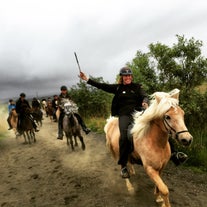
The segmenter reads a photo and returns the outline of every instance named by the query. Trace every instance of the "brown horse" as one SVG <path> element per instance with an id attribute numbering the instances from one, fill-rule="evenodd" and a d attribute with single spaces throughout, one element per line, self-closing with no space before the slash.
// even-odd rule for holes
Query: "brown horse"
<path id="1" fill-rule="evenodd" d="M 133 127 L 131 131 L 133 138 L 134 151 L 129 155 L 128 165 L 130 173 L 135 173 L 131 160 L 139 162 L 141 161 L 146 172 L 155 185 L 155 190 L 156 202 L 161 203 L 162 207 L 170 207 L 169 196 L 169 191 L 167 185 L 163 181 L 161 177 L 161 173 L 170 159 L 171 154 L 169 142 L 168 143 L 169 134 L 180 143 L 185 146 L 189 146 L 193 139 L 184 122 L 184 112 L 178 104 L 179 90 L 175 89 L 169 93 L 157 92 L 152 95 L 151 105 L 147 108 L 143 114 L 138 112 L 134 114 L 134 120 Z M 107 122 L 104 129 L 106 134 L 106 143 L 116 160 L 118 160 L 119 154 L 119 140 L 120 134 L 118 126 L 118 118 L 111 117 Z M 132 192 L 134 189 L 129 179 L 125 179 L 128 190 Z"/>
<path id="2" fill-rule="evenodd" d="M 35 121 L 36 121 L 39 126 L 42 126 L 43 114 L 40 108 L 35 108 L 37 107 L 31 109 L 31 113 Z"/>
<path id="3" fill-rule="evenodd" d="M 50 101 L 48 101 L 47 104 L 46 109 L 45 107 L 46 115 L 50 118 L 51 122 L 53 120 L 53 116 L 54 110 L 52 106 L 52 102 Z"/>
<path id="4" fill-rule="evenodd" d="M 34 130 L 32 122 L 30 117 L 30 109 L 27 109 L 27 113 L 26 111 L 25 114 L 22 120 L 21 121 L 21 128 L 19 132 L 20 134 L 24 136 L 25 142 L 31 144 L 31 141 L 36 142 L 36 139 Z M 17 137 L 18 132 L 17 131 L 18 115 L 15 109 L 12 109 L 11 116 L 11 124 L 14 131 Z"/>

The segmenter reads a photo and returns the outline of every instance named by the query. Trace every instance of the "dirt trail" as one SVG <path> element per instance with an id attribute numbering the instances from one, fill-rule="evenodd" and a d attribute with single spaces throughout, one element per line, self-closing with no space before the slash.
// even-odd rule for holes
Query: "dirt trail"
<path id="1" fill-rule="evenodd" d="M 57 123 L 51 122 L 48 118 L 44 118 L 42 127 L 40 132 L 36 133 L 37 143 L 29 145 L 23 144 L 24 140 L 23 137 L 16 139 L 13 132 L 8 132 L 8 136 L 0 142 L 0 207 L 61 207 L 65 206 L 78 207 L 155 207 L 159 206 L 155 203 L 153 193 L 153 184 L 146 174 L 141 166 L 136 166 L 135 169 L 137 173 L 132 179 L 135 189 L 135 194 L 131 195 L 127 192 L 124 180 L 119 175 L 119 168 L 112 158 L 105 146 L 105 136 L 92 133 L 84 137 L 86 145 L 86 150 L 82 152 L 80 144 L 73 153 L 66 143 L 66 139 L 62 140 L 56 140 Z M 163 178 L 170 190 L 170 199 L 172 207 L 205 207 L 207 204 L 207 174 L 196 174 L 189 170 L 183 167 L 176 167 L 170 162 L 163 174 Z"/>

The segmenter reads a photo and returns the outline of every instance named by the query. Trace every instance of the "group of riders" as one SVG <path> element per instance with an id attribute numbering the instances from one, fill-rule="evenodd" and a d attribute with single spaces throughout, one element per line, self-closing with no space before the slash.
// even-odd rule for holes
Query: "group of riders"
<path id="1" fill-rule="evenodd" d="M 39 130 L 35 116 L 36 113 L 39 113 L 39 116 L 43 118 L 43 113 L 41 109 L 45 108 L 44 109 L 46 112 L 46 117 L 47 115 L 47 106 L 51 104 L 53 112 L 53 118 L 54 122 L 57 122 L 56 112 L 59 108 L 60 114 L 58 121 L 58 135 L 57 139 L 63 139 L 63 127 L 64 107 L 64 103 L 67 102 L 72 102 L 71 98 L 68 93 L 68 90 L 66 86 L 61 86 L 60 91 L 61 89 L 61 92 L 59 96 L 58 95 L 54 95 L 52 101 L 49 97 L 47 101 L 45 100 L 47 99 L 42 99 L 42 104 L 37 98 L 33 98 L 32 100 L 31 107 L 28 100 L 26 100 L 26 95 L 25 93 L 21 93 L 19 98 L 15 103 L 13 99 L 9 99 L 8 110 L 9 115 L 7 119 L 7 120 L 9 127 L 8 131 L 9 130 L 13 129 L 11 122 L 12 110 L 15 109 L 18 115 L 17 130 L 17 136 L 20 136 L 23 132 L 22 124 L 22 120 L 26 117 L 30 119 L 32 123 L 35 132 L 38 132 Z M 77 119 L 83 130 L 86 134 L 89 134 L 91 130 L 90 129 L 86 127 L 86 125 L 81 117 L 78 113 L 74 114 Z"/>
<path id="2" fill-rule="evenodd" d="M 82 72 L 80 72 L 79 77 L 86 82 L 91 85 L 106 92 L 114 94 L 111 107 L 111 115 L 119 117 L 119 128 L 120 132 L 119 149 L 119 158 L 118 163 L 121 167 L 121 174 L 122 178 L 129 178 L 130 176 L 127 168 L 127 164 L 130 147 L 129 148 L 128 132 L 127 134 L 129 125 L 133 122 L 133 118 L 132 114 L 136 111 L 144 111 L 148 107 L 149 103 L 148 96 L 142 88 L 141 84 L 133 83 L 133 77 L 132 70 L 128 67 L 124 67 L 120 69 L 120 76 L 119 80 L 117 84 L 112 84 L 100 83 L 89 78 Z M 72 101 L 66 86 L 61 86 L 60 89 L 61 92 L 59 96 L 55 95 L 53 101 L 50 100 L 54 110 L 53 117 L 54 121 L 57 121 L 56 110 L 59 109 L 60 113 L 58 120 L 58 135 L 57 139 L 62 140 L 63 138 L 63 129 L 64 107 L 64 103 L 67 101 Z M 26 95 L 22 92 L 16 104 L 11 99 L 9 106 L 9 112 L 11 115 L 11 110 L 15 107 L 19 118 L 17 129 L 21 133 L 21 120 L 23 119 L 28 108 L 31 109 L 29 102 L 25 99 Z M 182 163 L 187 160 L 188 156 L 182 152 L 176 151 L 172 142 L 170 142 L 171 150 L 171 160 L 177 165 Z M 75 117 L 76 117 L 83 130 L 86 134 L 90 133 L 91 129 L 87 128 L 83 120 L 79 114 L 75 112 Z M 39 131 L 33 117 L 31 113 L 27 114 L 32 121 L 35 131 Z M 36 107 L 41 107 L 40 103 L 36 99 Z M 12 128 L 8 117 L 9 129 Z M 34 102 L 32 106 L 34 108 Z M 43 101 L 46 102 L 46 100 Z"/>

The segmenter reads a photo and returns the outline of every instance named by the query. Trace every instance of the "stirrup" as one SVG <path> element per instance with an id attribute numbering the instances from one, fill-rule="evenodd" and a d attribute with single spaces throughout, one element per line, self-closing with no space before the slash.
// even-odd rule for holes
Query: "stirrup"
<path id="1" fill-rule="evenodd" d="M 92 131 L 88 128 L 84 129 L 84 131 L 86 134 L 86 135 L 90 133 Z"/>
<path id="2" fill-rule="evenodd" d="M 181 163 L 187 162 L 185 161 L 188 159 L 188 155 L 184 154 L 186 153 L 181 152 L 177 152 L 176 155 L 177 158 L 180 162 Z"/>
<path id="3" fill-rule="evenodd" d="M 173 154 L 172 152 L 171 159 L 176 166 L 177 166 L 186 162 L 188 158 L 188 157 L 185 153 L 181 152 L 174 152 Z"/>
<path id="4" fill-rule="evenodd" d="M 130 175 L 128 171 L 127 167 L 123 167 L 121 170 L 121 174 L 122 178 L 127 179 L 125 178 L 130 178 Z"/>

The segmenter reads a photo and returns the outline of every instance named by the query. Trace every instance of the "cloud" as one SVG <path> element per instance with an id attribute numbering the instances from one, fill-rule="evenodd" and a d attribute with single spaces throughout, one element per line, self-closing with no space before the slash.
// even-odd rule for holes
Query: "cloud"
<path id="1" fill-rule="evenodd" d="M 127 1 L 121 0 L 90 0 L 86 1 L 82 0 L 63 0 L 59 1 L 55 0 L 12 0 L 1 2 L 0 13 L 0 25 L 1 29 L 0 38 L 0 76 L 1 98 L 9 98 L 18 94 L 23 91 L 32 96 L 37 94 L 58 93 L 61 85 L 71 86 L 79 82 L 78 73 L 78 68 L 73 52 L 77 53 L 82 70 L 87 74 L 97 77 L 102 77 L 107 81 L 113 83 L 118 72 L 121 67 L 134 58 L 137 50 L 147 51 L 150 43 L 160 42 L 165 44 L 172 45 L 176 40 L 175 34 L 183 35 L 187 38 L 193 37 L 198 40 L 202 40 L 206 49 L 207 30 L 205 26 L 207 2 L 199 0 L 195 2 L 173 0 L 169 1 L 161 0 L 155 1 L 151 0 L 143 1 L 131 0 Z"/>

